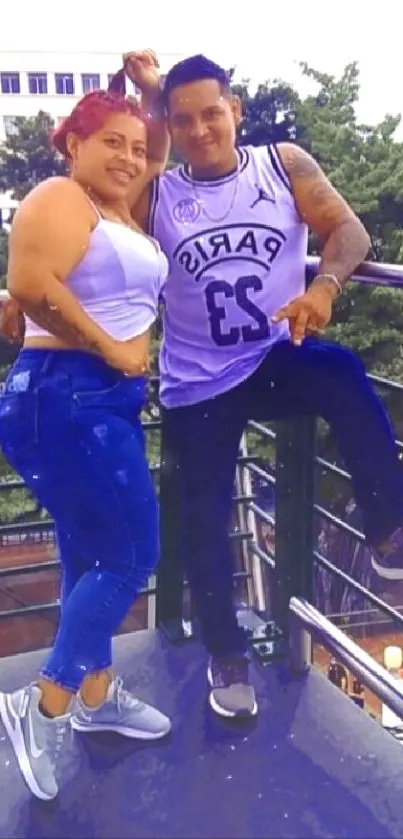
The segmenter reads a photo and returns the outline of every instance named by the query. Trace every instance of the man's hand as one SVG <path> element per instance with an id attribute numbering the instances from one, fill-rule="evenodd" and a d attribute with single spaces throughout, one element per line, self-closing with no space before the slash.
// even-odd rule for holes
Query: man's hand
<path id="1" fill-rule="evenodd" d="M 332 306 L 335 294 L 328 286 L 313 285 L 305 294 L 297 298 L 281 309 L 271 318 L 275 324 L 288 318 L 292 341 L 296 346 L 300 346 L 307 334 L 316 334 L 321 333 L 331 320 L 332 312 Z"/>
<path id="2" fill-rule="evenodd" d="M 124 69 L 132 83 L 137 85 L 143 94 L 150 97 L 157 96 L 160 90 L 160 82 L 159 63 L 156 54 L 151 50 L 143 50 L 124 54 L 123 59 Z"/>
<path id="3" fill-rule="evenodd" d="M 25 322 L 24 315 L 17 302 L 13 298 L 9 298 L 2 303 L 0 311 L 0 332 L 1 336 L 11 343 L 19 345 L 23 343 L 25 331 Z"/>

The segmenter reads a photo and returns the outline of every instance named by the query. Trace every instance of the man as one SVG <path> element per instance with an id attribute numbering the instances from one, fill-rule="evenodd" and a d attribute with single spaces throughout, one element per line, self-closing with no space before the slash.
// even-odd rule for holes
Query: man
<path id="1" fill-rule="evenodd" d="M 160 358 L 161 398 L 172 460 L 179 468 L 183 515 L 183 557 L 210 661 L 208 672 L 211 707 L 223 717 L 253 716 L 258 712 L 255 694 L 249 679 L 245 636 L 237 623 L 233 600 L 233 564 L 228 535 L 235 470 L 240 439 L 248 419 L 267 420 L 314 413 L 329 421 L 345 463 L 352 474 L 356 499 L 361 507 L 366 534 L 374 553 L 373 565 L 383 578 L 403 578 L 401 522 L 403 517 L 403 477 L 389 420 L 368 382 L 361 362 L 350 351 L 313 338 L 331 319 L 333 301 L 356 267 L 366 258 L 370 243 L 365 229 L 310 156 L 292 144 L 255 148 L 235 148 L 236 129 L 241 120 L 240 100 L 231 95 L 227 73 L 202 56 L 191 57 L 172 68 L 165 81 L 164 97 L 172 143 L 187 163 L 160 176 L 133 209 L 133 216 L 158 239 L 171 264 L 165 295 L 164 334 Z M 308 228 L 324 241 L 319 276 L 305 293 L 305 268 Z"/>
<path id="2" fill-rule="evenodd" d="M 202 56 L 194 56 L 173 67 L 165 80 L 164 97 L 172 143 L 186 163 L 160 176 L 134 213 L 157 239 L 170 260 L 170 273 L 165 290 L 164 333 L 160 357 L 161 399 L 169 444 L 180 473 L 184 523 L 183 556 L 206 647 L 211 657 L 208 674 L 211 706 L 221 716 L 254 715 L 257 711 L 256 697 L 249 682 L 245 638 L 237 623 L 232 598 L 233 565 L 228 535 L 236 461 L 241 436 L 248 419 L 267 420 L 313 413 L 329 421 L 341 453 L 353 478 L 355 496 L 362 510 L 367 539 L 375 550 L 374 567 L 385 578 L 403 577 L 399 535 L 388 541 L 403 519 L 403 476 L 389 419 L 367 381 L 362 363 L 349 351 L 309 336 L 323 329 L 331 319 L 333 301 L 357 266 L 365 259 L 371 243 L 365 229 L 310 156 L 289 142 L 266 148 L 235 148 L 236 129 L 241 120 L 240 100 L 231 95 L 227 73 Z M 324 242 L 319 275 L 305 293 L 305 266 L 309 228 Z"/>

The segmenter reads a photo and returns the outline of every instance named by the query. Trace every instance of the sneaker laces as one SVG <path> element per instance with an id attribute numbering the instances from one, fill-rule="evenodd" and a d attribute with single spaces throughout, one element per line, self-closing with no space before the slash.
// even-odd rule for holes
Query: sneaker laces
<path id="1" fill-rule="evenodd" d="M 115 681 L 115 695 L 117 707 L 119 712 L 123 710 L 132 710 L 141 711 L 145 709 L 145 703 L 141 701 L 123 687 L 123 681 L 121 677 L 118 677 Z"/>
<path id="2" fill-rule="evenodd" d="M 61 751 L 64 745 L 67 731 L 67 722 L 65 718 L 59 720 L 55 718 L 52 722 L 53 724 L 46 727 L 45 732 L 48 756 L 51 763 L 54 768 L 60 756 Z"/>
<path id="3" fill-rule="evenodd" d="M 212 659 L 212 671 L 214 687 L 228 687 L 234 684 L 248 684 L 248 662 L 245 656 L 237 656 L 223 659 Z"/>

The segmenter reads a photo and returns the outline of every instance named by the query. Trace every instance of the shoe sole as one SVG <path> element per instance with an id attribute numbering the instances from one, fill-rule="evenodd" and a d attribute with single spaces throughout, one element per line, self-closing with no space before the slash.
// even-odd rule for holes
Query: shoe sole
<path id="1" fill-rule="evenodd" d="M 161 739 L 167 736 L 171 731 L 171 726 L 166 730 L 155 733 L 146 732 L 121 726 L 116 726 L 104 724 L 91 724 L 81 723 L 73 717 L 71 721 L 71 727 L 76 731 L 82 733 L 91 733 L 110 732 L 119 734 L 132 739 L 153 741 Z"/>
<path id="2" fill-rule="evenodd" d="M 382 565 L 378 564 L 374 557 L 371 557 L 371 563 L 373 568 L 380 578 L 391 581 L 403 581 L 403 568 L 386 568 Z"/>
<path id="3" fill-rule="evenodd" d="M 247 708 L 232 712 L 217 703 L 213 691 L 214 689 L 211 668 L 212 667 L 208 666 L 207 673 L 207 678 L 208 684 L 211 689 L 209 696 L 209 703 L 214 712 L 218 715 L 228 719 L 240 718 L 244 719 L 254 717 L 258 714 L 258 706 L 256 701 L 255 701 L 252 709 Z"/>
<path id="4" fill-rule="evenodd" d="M 3 724 L 12 746 L 22 775 L 25 782 L 32 794 L 39 799 L 45 801 L 52 800 L 58 795 L 49 795 L 40 788 L 32 771 L 28 754 L 26 749 L 20 721 L 18 717 L 16 717 L 17 724 L 15 730 L 10 723 L 10 715 L 9 704 L 8 695 L 0 691 L 0 716 Z"/>
<path id="5" fill-rule="evenodd" d="M 243 708 L 236 711 L 230 711 L 219 704 L 214 697 L 214 693 L 212 690 L 209 695 L 209 703 L 214 712 L 221 717 L 229 719 L 248 719 L 256 716 L 258 712 L 258 706 L 255 700 L 252 709 L 247 708 Z"/>

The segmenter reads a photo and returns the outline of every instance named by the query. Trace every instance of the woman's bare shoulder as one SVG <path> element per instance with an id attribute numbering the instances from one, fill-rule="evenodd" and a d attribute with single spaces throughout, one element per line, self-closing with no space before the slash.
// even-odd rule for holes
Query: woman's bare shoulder
<path id="1" fill-rule="evenodd" d="M 16 212 L 15 217 L 25 215 L 42 209 L 48 211 L 57 212 L 65 207 L 70 210 L 73 205 L 75 210 L 83 209 L 83 211 L 90 210 L 90 205 L 84 191 L 80 185 L 68 177 L 59 176 L 50 178 L 42 182 L 33 188 L 21 202 Z"/>

